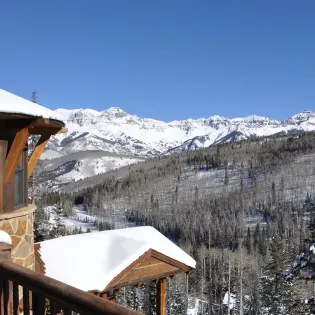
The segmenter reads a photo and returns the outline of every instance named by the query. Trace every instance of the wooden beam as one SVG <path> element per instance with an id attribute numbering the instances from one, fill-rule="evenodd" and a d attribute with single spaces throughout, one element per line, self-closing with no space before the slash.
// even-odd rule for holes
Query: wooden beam
<path id="1" fill-rule="evenodd" d="M 160 279 L 157 284 L 157 296 L 156 314 L 159 315 L 166 315 L 166 285 L 167 281 L 166 278 L 162 278 L 164 279 Z"/>
<path id="2" fill-rule="evenodd" d="M 33 128 L 29 128 L 29 130 L 30 134 L 39 135 L 47 134 L 51 135 L 55 135 L 63 133 L 67 133 L 68 131 L 68 129 L 67 128 L 63 128 L 47 127 L 31 127 Z"/>
<path id="3" fill-rule="evenodd" d="M 38 161 L 48 142 L 50 137 L 50 135 L 42 135 L 39 140 L 29 159 L 28 164 L 28 177 L 29 179 Z"/>
<path id="4" fill-rule="evenodd" d="M 48 134 L 53 135 L 61 133 L 66 133 L 68 130 L 64 126 L 64 124 L 60 122 L 56 122 L 48 119 L 38 118 L 29 118 L 25 119 L 18 119 L 12 120 L 6 119 L 5 121 L 1 121 L 1 127 L 6 130 L 9 129 L 19 129 L 28 128 L 29 132 L 29 134 L 38 134 L 36 135 Z"/>
<path id="5" fill-rule="evenodd" d="M 138 284 L 142 285 L 140 284 L 147 283 L 153 281 L 155 282 L 158 278 L 167 278 L 173 275 L 182 274 L 182 272 L 183 271 L 179 270 L 175 272 L 174 271 L 157 275 L 156 275 L 153 277 L 147 277 L 130 281 L 125 281 L 121 283 L 119 283 L 112 288 L 106 288 L 106 290 L 118 289 L 121 288 L 131 286 L 135 286 Z"/>
<path id="6" fill-rule="evenodd" d="M 19 130 L 16 134 L 6 159 L 6 183 L 11 183 L 13 180 L 14 173 L 21 156 L 29 135 L 28 129 L 24 127 L 24 129 Z"/>
<path id="7" fill-rule="evenodd" d="M 183 272 L 188 272 L 192 270 L 193 268 L 186 265 L 180 262 L 165 255 L 161 253 L 154 250 L 151 250 L 151 256 L 167 263 L 170 265 L 180 268 Z"/>
<path id="8" fill-rule="evenodd" d="M 63 128 L 59 130 L 56 134 L 68 133 L 68 128 L 64 127 Z"/>
<path id="9" fill-rule="evenodd" d="M 49 119 L 43 118 L 38 118 L 32 122 L 29 126 L 30 127 L 38 127 L 49 128 L 49 127 L 53 128 L 57 128 L 61 129 L 64 125 L 64 123 L 54 121 Z"/>

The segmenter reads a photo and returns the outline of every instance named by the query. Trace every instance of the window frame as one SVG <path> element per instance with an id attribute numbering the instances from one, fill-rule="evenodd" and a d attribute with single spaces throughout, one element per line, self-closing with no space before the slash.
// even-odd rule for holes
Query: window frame
<path id="1" fill-rule="evenodd" d="M 28 188 L 27 181 L 27 171 L 28 153 L 27 149 L 24 149 L 22 153 L 22 165 L 18 164 L 15 170 L 14 175 L 14 209 L 17 210 L 27 206 L 27 199 L 28 197 L 27 192 Z M 22 194 L 22 195 L 17 198 L 16 199 L 17 188 L 17 184 L 22 185 L 19 188 Z M 21 177 L 21 182 L 17 182 L 16 179 L 16 174 L 19 174 L 18 173 L 22 174 Z"/>

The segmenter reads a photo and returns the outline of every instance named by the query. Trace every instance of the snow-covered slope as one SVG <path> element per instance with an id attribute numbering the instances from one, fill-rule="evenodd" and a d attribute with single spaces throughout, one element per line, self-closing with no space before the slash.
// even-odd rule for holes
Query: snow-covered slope
<path id="1" fill-rule="evenodd" d="M 57 156 L 55 151 L 49 149 L 44 152 L 44 160 L 43 158 L 38 168 L 39 172 L 39 183 L 46 187 L 53 188 L 60 185 L 71 182 L 76 181 L 99 174 L 107 172 L 107 171 L 131 164 L 137 163 L 143 160 L 143 158 L 137 157 L 130 155 L 119 155 L 114 153 L 103 151 L 80 151 L 73 153 Z M 49 153 L 52 158 L 46 158 Z"/>
<path id="2" fill-rule="evenodd" d="M 215 115 L 208 118 L 190 119 L 180 121 L 166 122 L 130 115 L 116 106 L 100 112 L 90 109 L 78 109 L 72 110 L 60 109 L 56 111 L 66 122 L 69 132 L 65 134 L 59 135 L 50 141 L 49 146 L 50 152 L 55 151 L 63 155 L 84 150 L 102 150 L 122 154 L 131 154 L 144 157 L 148 157 L 174 150 L 191 150 L 212 145 L 216 143 L 230 142 L 248 138 L 252 136 L 265 136 L 282 132 L 286 133 L 299 130 L 315 130 L 315 113 L 308 111 L 304 111 L 284 121 L 279 121 L 255 115 L 242 118 L 229 119 L 225 117 Z"/>

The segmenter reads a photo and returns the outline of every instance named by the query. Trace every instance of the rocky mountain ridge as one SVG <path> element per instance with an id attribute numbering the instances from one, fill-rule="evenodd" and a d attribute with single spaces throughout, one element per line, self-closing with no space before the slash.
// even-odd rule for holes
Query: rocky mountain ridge
<path id="1" fill-rule="evenodd" d="M 51 152 L 56 152 L 51 156 L 60 155 L 65 155 L 76 152 L 90 150 L 98 150 L 122 154 L 130 154 L 143 157 L 151 157 L 169 152 L 191 150 L 209 146 L 213 144 L 242 140 L 254 136 L 266 136 L 279 133 L 289 133 L 295 131 L 306 131 L 315 130 L 315 112 L 306 110 L 283 121 L 274 120 L 267 117 L 253 115 L 248 117 L 231 119 L 217 115 L 206 118 L 190 119 L 179 121 L 165 122 L 148 118 L 141 118 L 135 115 L 131 115 L 116 106 L 103 111 L 98 111 L 91 109 L 76 109 L 72 110 L 62 109 L 55 110 L 65 121 L 69 130 L 67 134 L 55 136 L 50 142 L 48 147 Z"/>
<path id="2" fill-rule="evenodd" d="M 71 110 L 61 109 L 55 110 L 64 120 L 70 132 L 52 137 L 42 156 L 42 162 L 39 168 L 41 185 L 52 188 L 99 174 L 127 165 L 140 162 L 144 159 L 172 153 L 198 149 L 221 143 L 232 142 L 247 139 L 254 136 L 266 136 L 276 134 L 315 130 L 315 113 L 311 111 L 304 111 L 295 115 L 284 121 L 275 120 L 260 116 L 251 116 L 231 119 L 217 115 L 206 118 L 190 119 L 179 121 L 165 122 L 147 118 L 141 118 L 135 115 L 131 115 L 116 106 L 100 112 L 92 109 L 79 109 Z"/>

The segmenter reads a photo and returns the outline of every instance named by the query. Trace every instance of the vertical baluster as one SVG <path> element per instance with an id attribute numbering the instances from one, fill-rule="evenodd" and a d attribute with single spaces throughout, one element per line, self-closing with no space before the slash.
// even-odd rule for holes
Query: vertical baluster
<path id="1" fill-rule="evenodd" d="M 50 302 L 50 315 L 53 315 L 62 314 L 61 307 L 59 303 L 51 299 Z"/>
<path id="2" fill-rule="evenodd" d="M 0 315 L 3 315 L 4 314 L 3 303 L 3 282 L 0 278 Z"/>
<path id="3" fill-rule="evenodd" d="M 10 314 L 9 313 L 9 284 L 8 280 L 4 279 L 3 282 L 3 306 L 4 310 L 3 314 L 6 315 Z"/>
<path id="4" fill-rule="evenodd" d="M 45 295 L 40 295 L 39 298 L 39 307 L 40 313 L 38 314 L 42 315 L 45 315 L 46 313 L 46 302 Z"/>
<path id="5" fill-rule="evenodd" d="M 45 296 L 34 292 L 32 292 L 32 305 L 33 315 L 45 315 L 46 304 L 45 300 Z"/>
<path id="6" fill-rule="evenodd" d="M 50 302 L 50 315 L 57 315 L 60 309 L 59 309 L 57 304 L 56 303 L 56 302 L 51 299 Z"/>
<path id="7" fill-rule="evenodd" d="M 18 311 L 19 303 L 19 287 L 16 283 L 12 282 L 13 286 L 13 315 L 19 315 L 19 309 Z"/>
<path id="8" fill-rule="evenodd" d="M 23 314 L 25 315 L 29 315 L 30 307 L 29 303 L 30 299 L 29 294 L 29 290 L 27 288 L 23 287 Z"/>
<path id="9" fill-rule="evenodd" d="M 71 310 L 67 308 L 63 308 L 63 315 L 72 315 L 72 311 Z"/>
<path id="10" fill-rule="evenodd" d="M 37 308 L 38 301 L 37 296 L 32 290 L 32 314 L 35 315 L 41 315 L 38 312 L 38 306 Z"/>

